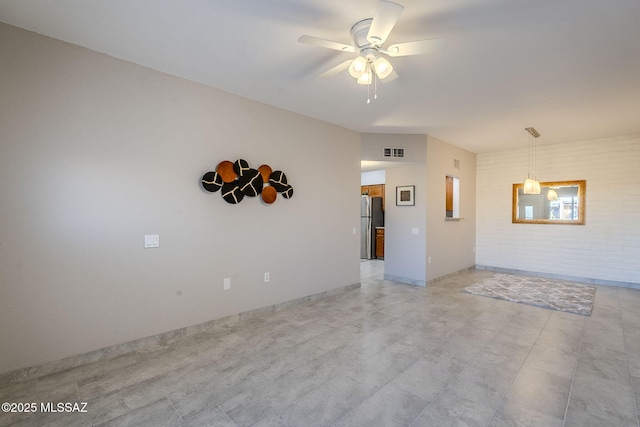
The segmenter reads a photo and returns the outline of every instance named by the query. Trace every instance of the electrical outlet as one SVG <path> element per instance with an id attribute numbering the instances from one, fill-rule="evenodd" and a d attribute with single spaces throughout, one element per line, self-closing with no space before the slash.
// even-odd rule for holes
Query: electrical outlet
<path id="1" fill-rule="evenodd" d="M 223 290 L 230 290 L 230 283 L 231 279 L 229 278 L 225 278 L 223 281 Z"/>
<path id="2" fill-rule="evenodd" d="M 264 282 L 266 283 L 270 281 L 270 274 L 269 272 L 265 272 L 264 275 Z"/>
<path id="3" fill-rule="evenodd" d="M 429 256 L 428 259 L 428 264 L 431 264 L 431 256 Z"/>

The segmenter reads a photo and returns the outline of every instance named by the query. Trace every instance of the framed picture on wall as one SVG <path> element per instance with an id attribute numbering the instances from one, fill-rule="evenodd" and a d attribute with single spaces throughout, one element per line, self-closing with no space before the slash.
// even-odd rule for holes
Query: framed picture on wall
<path id="1" fill-rule="evenodd" d="M 415 200 L 414 196 L 415 190 L 415 185 L 409 186 L 396 186 L 396 206 L 415 206 Z"/>

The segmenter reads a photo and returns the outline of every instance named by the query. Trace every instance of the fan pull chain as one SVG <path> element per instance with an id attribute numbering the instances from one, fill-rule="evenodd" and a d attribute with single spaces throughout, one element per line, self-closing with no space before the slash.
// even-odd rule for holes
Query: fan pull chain
<path id="1" fill-rule="evenodd" d="M 375 72 L 373 76 L 374 90 L 374 100 L 377 99 L 377 82 L 376 75 Z"/>
<path id="2" fill-rule="evenodd" d="M 374 72 L 372 76 L 373 84 L 372 84 L 367 85 L 367 104 L 371 104 L 371 99 L 370 90 L 372 85 L 373 85 L 374 89 L 374 94 L 373 99 L 376 100 L 377 98 L 377 84 L 376 75 Z"/>

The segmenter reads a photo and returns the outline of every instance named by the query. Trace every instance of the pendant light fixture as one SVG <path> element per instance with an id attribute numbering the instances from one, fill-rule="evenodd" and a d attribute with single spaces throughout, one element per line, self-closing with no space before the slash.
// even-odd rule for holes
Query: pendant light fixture
<path id="1" fill-rule="evenodd" d="M 541 135 L 532 127 L 524 128 L 529 134 L 528 166 L 528 173 L 527 178 L 524 183 L 523 192 L 525 194 L 541 194 L 541 189 L 539 181 L 537 181 L 535 173 L 536 163 L 536 139 Z"/>

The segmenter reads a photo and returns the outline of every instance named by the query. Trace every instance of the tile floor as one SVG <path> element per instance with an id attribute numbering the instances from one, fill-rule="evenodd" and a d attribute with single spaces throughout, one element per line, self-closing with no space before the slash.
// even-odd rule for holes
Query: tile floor
<path id="1" fill-rule="evenodd" d="M 0 386 L 0 402 L 87 402 L 87 413 L 0 414 L 0 425 L 37 426 L 317 426 L 639 426 L 640 388 L 640 290 L 598 286 L 593 316 L 587 317 L 466 294 L 458 290 L 493 274 L 489 271 L 469 270 L 422 288 L 382 280 L 382 261 L 362 262 L 362 288 L 247 320 L 234 327 L 221 327 L 217 331 L 181 338 L 176 341 L 22 383 Z"/>

